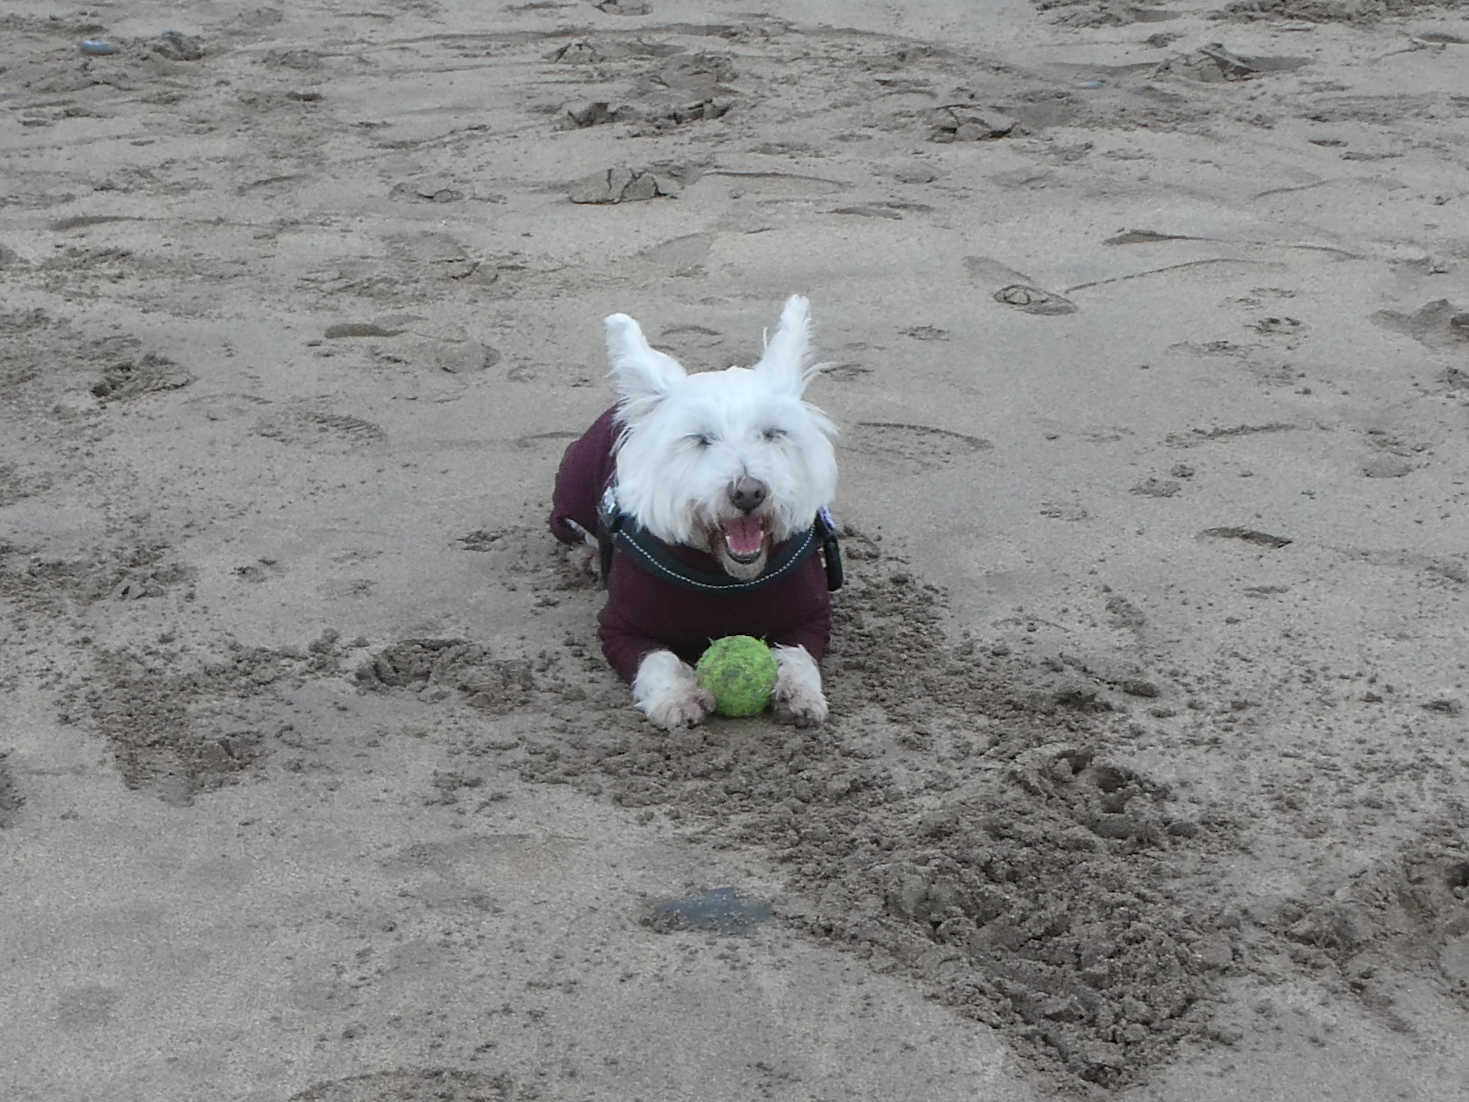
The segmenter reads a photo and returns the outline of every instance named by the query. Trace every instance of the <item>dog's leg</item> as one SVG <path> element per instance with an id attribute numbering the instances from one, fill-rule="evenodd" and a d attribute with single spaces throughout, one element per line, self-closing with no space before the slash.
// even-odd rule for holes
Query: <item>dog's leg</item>
<path id="1" fill-rule="evenodd" d="M 595 582 L 601 580 L 600 551 L 594 537 L 589 537 L 586 542 L 569 547 L 566 552 L 566 561 L 574 573 L 579 577 L 588 578 Z"/>
<path id="2" fill-rule="evenodd" d="M 712 709 L 714 702 L 711 694 L 699 685 L 693 669 L 669 650 L 657 650 L 647 653 L 641 660 L 632 687 L 634 702 L 652 723 L 662 728 L 670 730 L 698 725 Z"/>
<path id="3" fill-rule="evenodd" d="M 803 645 L 777 646 L 773 648 L 778 664 L 778 674 L 773 696 L 775 712 L 778 718 L 803 726 L 820 725 L 828 717 L 828 705 L 823 693 L 820 668 Z"/>
<path id="4" fill-rule="evenodd" d="M 560 522 L 566 528 L 580 537 L 580 542 L 569 546 L 566 552 L 567 563 L 576 574 L 589 577 L 595 581 L 601 580 L 600 557 L 600 548 L 598 538 L 570 517 L 561 517 Z"/>

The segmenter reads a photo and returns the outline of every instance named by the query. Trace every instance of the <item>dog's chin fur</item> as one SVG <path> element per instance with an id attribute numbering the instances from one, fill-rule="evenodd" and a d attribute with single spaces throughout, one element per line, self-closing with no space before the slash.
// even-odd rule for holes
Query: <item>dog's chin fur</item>
<path id="1" fill-rule="evenodd" d="M 722 551 L 716 556 L 722 569 L 731 577 L 740 581 L 751 581 L 759 577 L 763 572 L 768 559 L 768 553 L 763 550 L 757 559 L 747 563 L 731 558 L 727 552 Z"/>

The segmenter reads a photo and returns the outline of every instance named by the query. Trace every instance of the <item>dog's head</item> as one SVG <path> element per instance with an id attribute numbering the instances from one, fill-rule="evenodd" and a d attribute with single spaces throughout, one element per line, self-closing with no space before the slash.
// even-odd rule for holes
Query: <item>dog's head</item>
<path id="1" fill-rule="evenodd" d="M 753 367 L 689 374 L 671 357 L 650 347 L 636 321 L 621 313 L 606 318 L 605 329 L 611 372 L 620 398 L 617 417 L 621 427 L 616 457 L 619 506 L 659 540 L 710 551 L 729 575 L 746 581 L 763 571 L 771 547 L 810 527 L 818 509 L 834 498 L 837 474 L 832 438 L 836 430 L 825 414 L 803 400 L 804 388 L 817 371 L 810 365 L 810 325 L 807 299 L 795 295 L 786 302 L 776 332 Z"/>

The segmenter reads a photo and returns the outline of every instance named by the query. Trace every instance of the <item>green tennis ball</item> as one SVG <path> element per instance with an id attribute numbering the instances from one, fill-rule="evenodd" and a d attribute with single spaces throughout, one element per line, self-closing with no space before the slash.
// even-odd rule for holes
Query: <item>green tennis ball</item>
<path id="1" fill-rule="evenodd" d="M 716 713 L 730 717 L 746 717 L 758 714 L 767 708 L 776 683 L 778 670 L 777 660 L 768 645 L 759 639 L 744 634 L 722 638 L 711 643 L 695 666 L 699 684 L 714 696 Z"/>

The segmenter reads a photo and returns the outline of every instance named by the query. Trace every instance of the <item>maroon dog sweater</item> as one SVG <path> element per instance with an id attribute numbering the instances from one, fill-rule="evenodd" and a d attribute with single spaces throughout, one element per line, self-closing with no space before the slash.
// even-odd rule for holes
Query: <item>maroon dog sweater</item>
<path id="1" fill-rule="evenodd" d="M 825 654 L 831 623 L 831 607 L 822 555 L 813 553 L 782 578 L 754 590 L 706 591 L 686 587 L 653 573 L 630 554 L 615 552 L 607 579 L 608 599 L 599 616 L 599 636 L 606 659 L 625 681 L 632 683 L 642 658 L 650 651 L 667 648 L 689 663 L 696 661 L 712 640 L 739 633 L 760 638 L 773 645 L 802 645 L 818 662 Z M 619 429 L 613 408 L 602 414 L 586 433 L 567 447 L 555 480 L 549 528 L 558 539 L 572 545 L 584 543 L 581 534 L 567 524 L 568 519 L 593 535 L 597 531 L 599 499 L 615 478 L 614 446 Z M 717 559 L 707 552 L 684 546 L 669 547 L 675 557 L 696 571 L 722 572 Z M 770 552 L 773 560 L 782 548 Z"/>

